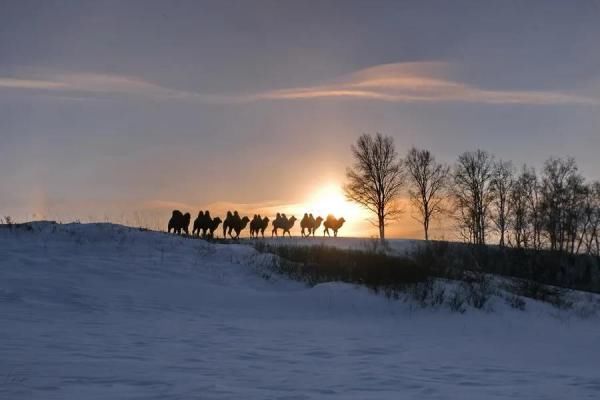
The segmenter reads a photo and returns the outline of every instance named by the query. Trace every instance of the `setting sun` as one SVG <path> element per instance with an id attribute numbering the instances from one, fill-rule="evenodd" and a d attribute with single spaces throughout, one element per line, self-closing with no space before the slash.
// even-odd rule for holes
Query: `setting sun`
<path id="1" fill-rule="evenodd" d="M 345 197 L 341 186 L 333 183 L 329 183 L 323 185 L 310 196 L 302 206 L 301 213 L 308 212 L 312 213 L 316 216 L 322 216 L 324 219 L 327 215 L 332 214 L 338 218 L 343 217 L 348 221 L 341 230 L 341 236 L 350 236 L 362 233 L 359 227 L 364 226 L 366 220 L 369 216 L 368 213 L 357 204 L 349 201 Z"/>

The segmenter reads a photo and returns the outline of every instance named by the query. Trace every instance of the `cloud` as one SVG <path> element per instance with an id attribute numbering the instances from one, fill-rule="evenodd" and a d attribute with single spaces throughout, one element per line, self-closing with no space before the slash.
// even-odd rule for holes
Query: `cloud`
<path id="1" fill-rule="evenodd" d="M 38 94 L 49 95 L 56 99 L 75 100 L 79 101 L 90 100 L 120 96 L 132 96 L 157 100 L 180 100 L 196 102 L 206 104 L 234 104 L 245 103 L 258 100 L 258 96 L 252 95 L 236 94 L 232 95 L 224 94 L 206 94 L 169 88 L 137 77 L 111 74 L 85 73 L 69 73 L 67 74 L 57 74 L 32 77 L 0 77 L 0 89 L 22 90 Z"/>
<path id="2" fill-rule="evenodd" d="M 419 62 L 415 63 L 397 63 L 381 65 L 368 68 L 332 80 L 328 83 L 254 93 L 224 94 L 210 94 L 173 89 L 135 77 L 118 75 L 90 73 L 80 73 L 60 74 L 31 78 L 0 77 L 0 88 L 17 89 L 48 93 L 52 93 L 55 97 L 65 96 L 79 100 L 109 96 L 121 96 L 125 95 L 164 100 L 176 99 L 208 104 L 240 104 L 259 101 L 282 101 L 324 99 L 364 100 L 409 103 L 458 102 L 492 104 L 521 104 L 544 105 L 570 104 L 581 105 L 596 105 L 600 103 L 599 99 L 580 94 L 561 91 L 523 90 L 495 90 L 482 88 L 453 78 L 451 72 L 455 66 L 445 62 Z"/>
<path id="3" fill-rule="evenodd" d="M 11 78 L 0 78 L 0 88 L 19 89 L 31 89 L 54 90 L 65 90 L 66 88 L 63 83 L 44 80 L 27 79 Z"/>
<path id="4" fill-rule="evenodd" d="M 293 100 L 325 98 L 377 100 L 392 102 L 473 102 L 491 104 L 534 104 L 541 105 L 564 104 L 599 104 L 597 99 L 559 91 L 488 90 L 453 79 L 450 76 L 451 64 L 436 62 L 428 63 L 397 63 L 377 66 L 358 71 L 327 84 L 271 91 L 257 95 L 258 99 L 283 100 Z"/>
<path id="5" fill-rule="evenodd" d="M 0 88 L 31 90 L 47 92 L 73 93 L 95 95 L 135 95 L 156 98 L 181 98 L 194 96 L 196 94 L 167 88 L 157 84 L 135 77 L 108 74 L 86 73 L 72 73 L 70 74 L 57 74 L 40 78 L 0 78 Z"/>

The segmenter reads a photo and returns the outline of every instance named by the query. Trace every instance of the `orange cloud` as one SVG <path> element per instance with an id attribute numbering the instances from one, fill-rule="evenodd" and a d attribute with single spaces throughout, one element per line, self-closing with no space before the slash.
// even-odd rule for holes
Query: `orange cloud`
<path id="1" fill-rule="evenodd" d="M 343 77 L 329 84 L 286 89 L 267 92 L 257 96 L 258 99 L 284 100 L 326 98 L 340 98 L 374 100 L 397 102 L 475 102 L 491 104 L 535 104 L 540 105 L 563 104 L 599 104 L 597 99 L 559 91 L 548 91 L 490 90 L 481 88 L 452 79 L 449 75 L 450 65 L 446 63 L 430 62 L 432 63 L 397 63 L 371 67 Z"/>

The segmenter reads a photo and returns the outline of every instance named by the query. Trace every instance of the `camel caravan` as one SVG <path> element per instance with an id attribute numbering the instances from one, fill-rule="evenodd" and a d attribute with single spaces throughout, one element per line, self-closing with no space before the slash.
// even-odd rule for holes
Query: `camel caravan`
<path id="1" fill-rule="evenodd" d="M 248 216 L 240 217 L 238 211 L 228 211 L 224 220 L 217 217 L 211 217 L 210 211 L 200 211 L 193 223 L 192 236 L 207 238 L 214 238 L 218 228 L 222 223 L 223 238 L 238 239 L 242 231 L 249 225 L 251 238 L 265 237 L 264 234 L 269 226 L 270 218 L 255 214 L 251 220 Z M 331 236 L 330 230 L 336 238 L 338 232 L 345 222 L 344 218 L 336 219 L 331 213 L 324 220 L 321 216 L 314 217 L 312 213 L 305 213 L 300 221 L 301 237 L 314 237 L 317 229 L 323 226 L 323 235 Z M 174 210 L 168 224 L 168 232 L 172 233 L 189 235 L 189 226 L 191 222 L 191 217 L 190 213 L 183 214 L 180 210 Z M 288 217 L 283 213 L 278 213 L 272 223 L 271 237 L 278 237 L 280 229 L 283 236 L 291 237 L 291 230 L 298 219 L 294 216 Z"/>

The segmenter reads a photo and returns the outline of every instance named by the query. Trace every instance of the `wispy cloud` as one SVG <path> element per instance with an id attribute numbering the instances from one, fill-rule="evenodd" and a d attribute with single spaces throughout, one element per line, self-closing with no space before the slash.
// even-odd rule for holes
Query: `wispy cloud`
<path id="1" fill-rule="evenodd" d="M 123 94 L 136 95 L 161 98 L 177 98 L 193 96 L 195 94 L 167 88 L 157 84 L 135 77 L 107 74 L 85 73 L 72 73 L 70 74 L 57 74 L 48 76 L 32 78 L 22 78 L 16 77 L 0 78 L 0 88 L 29 90 L 59 92 L 63 93 L 70 92 L 76 92 L 80 94 L 104 95 L 115 94 Z"/>
<path id="2" fill-rule="evenodd" d="M 245 103 L 258 100 L 257 95 L 233 94 L 208 94 L 169 88 L 137 77 L 111 74 L 85 73 L 64 73 L 66 74 L 40 75 L 33 77 L 0 77 L 0 89 L 22 90 L 39 94 L 50 95 L 54 98 L 73 100 L 87 100 L 118 96 L 129 96 L 154 99 L 155 100 L 184 100 L 207 104 L 230 104 Z"/>
<path id="3" fill-rule="evenodd" d="M 0 77 L 0 88 L 16 89 L 49 92 L 57 96 L 72 95 L 76 94 L 77 99 L 94 98 L 113 95 L 128 95 L 165 100 L 177 99 L 209 104 L 236 104 L 260 101 L 281 101 L 323 99 L 369 100 L 376 101 L 413 103 L 462 102 L 493 104 L 522 104 L 545 105 L 568 104 L 595 105 L 600 104 L 599 99 L 572 92 L 536 90 L 506 90 L 488 89 L 464 82 L 452 77 L 451 72 L 454 66 L 443 62 L 420 62 L 418 63 L 398 63 L 375 66 L 320 84 L 254 93 L 222 94 L 211 94 L 173 89 L 136 77 L 106 74 L 84 73 L 57 74 L 53 75 L 22 78 L 14 77 Z"/>
<path id="4" fill-rule="evenodd" d="M 327 98 L 376 100 L 392 102 L 472 102 L 492 104 L 536 104 L 540 105 L 563 104 L 599 104 L 597 99 L 559 91 L 511 90 L 492 90 L 479 87 L 453 79 L 449 75 L 450 65 L 445 63 L 432 62 L 428 63 L 401 63 L 381 65 L 361 70 L 326 84 L 271 91 L 258 95 L 257 98 L 276 100 L 293 100 Z"/>
<path id="5" fill-rule="evenodd" d="M 30 89 L 53 90 L 65 90 L 66 88 L 64 84 L 60 82 L 56 82 L 45 80 L 28 79 L 14 78 L 0 78 L 0 88 L 19 89 Z"/>

